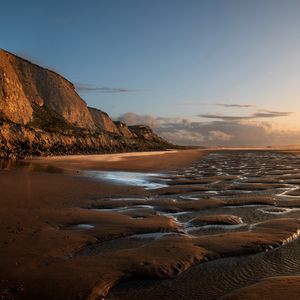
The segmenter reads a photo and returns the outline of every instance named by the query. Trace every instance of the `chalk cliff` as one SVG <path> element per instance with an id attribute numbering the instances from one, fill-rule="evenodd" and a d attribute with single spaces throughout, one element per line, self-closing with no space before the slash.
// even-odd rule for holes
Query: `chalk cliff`
<path id="1" fill-rule="evenodd" d="M 94 122 L 95 126 L 100 130 L 105 130 L 112 133 L 120 134 L 120 133 L 114 122 L 112 121 L 107 113 L 95 108 L 89 107 L 88 108 Z"/>
<path id="2" fill-rule="evenodd" d="M 37 65 L 4 50 L 0 49 L 0 157 L 23 157 L 35 155 L 48 155 L 109 152 L 165 149 L 173 146 L 157 136 L 149 127 L 141 126 L 128 127 L 123 122 L 113 122 L 107 113 L 95 108 L 88 107 L 86 103 L 77 93 L 73 84 L 63 77 L 55 72 Z"/>

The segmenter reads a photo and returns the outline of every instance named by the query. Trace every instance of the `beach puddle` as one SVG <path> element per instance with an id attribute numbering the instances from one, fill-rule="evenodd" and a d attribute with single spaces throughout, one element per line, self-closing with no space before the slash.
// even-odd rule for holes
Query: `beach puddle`
<path id="1" fill-rule="evenodd" d="M 163 174 L 159 173 L 95 171 L 84 171 L 82 175 L 96 181 L 128 186 L 141 187 L 136 194 L 132 188 L 124 197 L 112 194 L 102 199 L 95 198 L 84 207 L 84 218 L 73 218 L 63 230 L 78 230 L 74 234 L 89 236 L 98 241 L 93 244 L 86 244 L 75 256 L 86 258 L 95 257 L 94 263 L 99 265 L 99 281 L 91 295 L 113 299 L 161 299 L 167 294 L 169 299 L 216 299 L 232 288 L 239 288 L 248 281 L 268 276 L 293 273 L 299 267 L 300 255 L 298 238 L 300 233 L 300 158 L 290 154 L 252 151 L 225 151 L 216 153 L 209 153 L 188 168 Z M 138 280 L 139 289 L 130 288 L 131 280 Z M 109 294 L 109 290 L 122 283 Z M 165 279 L 165 284 L 157 279 Z M 180 277 L 185 284 L 181 284 Z"/>
<path id="2" fill-rule="evenodd" d="M 131 172 L 99 171 L 84 171 L 84 175 L 92 178 L 97 180 L 101 180 L 117 184 L 127 185 L 134 186 L 142 187 L 148 190 L 157 189 L 167 187 L 166 180 L 160 178 L 160 176 L 163 177 L 163 174 L 143 173 L 135 172 Z"/>
<path id="3" fill-rule="evenodd" d="M 214 234 L 225 231 L 232 231 L 237 229 L 246 228 L 249 226 L 246 224 L 229 225 L 211 224 L 212 225 L 193 226 L 187 227 L 186 226 L 185 231 L 190 234 L 194 234 L 194 235 L 198 233 L 205 234 Z"/>
<path id="4" fill-rule="evenodd" d="M 168 278 L 183 271 L 193 274 L 191 280 L 200 283 L 193 287 L 196 292 L 202 295 L 204 285 L 208 291 L 206 295 L 214 295 L 210 299 L 215 299 L 226 291 L 227 285 L 218 276 L 219 268 L 209 272 L 210 280 L 217 282 L 222 281 L 221 288 L 217 293 L 213 285 L 207 286 L 206 276 L 199 277 L 202 265 L 206 265 L 208 260 L 219 260 L 223 257 L 245 255 L 259 253 L 262 258 L 267 251 L 272 252 L 281 249 L 282 255 L 294 245 L 300 231 L 300 214 L 299 188 L 297 184 L 300 179 L 300 158 L 289 154 L 266 152 L 255 152 L 229 151 L 225 152 L 207 154 L 192 166 L 176 173 L 173 171 L 168 174 L 154 174 L 127 172 L 89 172 L 90 177 L 120 184 L 139 186 L 148 190 L 152 196 L 139 199 L 121 197 L 97 203 L 99 211 L 106 211 L 129 216 L 137 221 L 144 221 L 148 215 L 155 212 L 162 217 L 171 217 L 170 222 L 177 224 L 176 230 L 158 230 L 154 232 L 143 232 L 130 235 L 128 239 L 136 242 L 140 248 L 131 248 L 132 255 L 125 251 L 130 268 L 126 270 L 126 274 L 135 278 L 136 274 L 148 278 L 146 274 L 153 278 Z M 113 290 L 111 299 L 131 299 L 132 294 L 141 299 L 141 294 L 130 291 L 117 297 Z M 177 279 L 173 279 L 168 282 L 177 295 L 173 299 L 191 299 L 179 291 L 177 286 L 171 283 Z M 163 298 L 159 290 L 154 292 L 145 288 L 147 294 L 146 299 Z M 260 263 L 254 263 L 248 267 L 253 269 L 253 274 L 260 269 Z M 164 257 L 170 256 L 169 252 L 174 254 L 169 266 Z M 243 283 L 231 274 L 236 286 Z M 261 273 L 273 274 L 267 267 Z M 280 269 L 274 266 L 274 274 L 280 273 Z M 201 264 L 189 270 L 196 262 Z M 144 283 L 140 282 L 142 292 Z M 288 269 L 282 268 L 285 273 Z M 229 268 L 228 274 L 233 270 Z M 117 278 L 117 282 L 123 279 Z M 128 287 L 131 284 L 123 284 Z M 164 286 L 160 283 L 156 286 Z M 208 263 L 215 265 L 219 263 Z"/>
<path id="5" fill-rule="evenodd" d="M 65 228 L 65 229 L 76 230 L 88 230 L 94 228 L 95 226 L 91 224 L 75 224 L 77 225 L 72 225 Z"/>
<path id="6" fill-rule="evenodd" d="M 279 208 L 273 207 L 275 208 L 262 208 L 258 209 L 259 211 L 263 213 L 270 214 L 278 215 L 290 213 L 293 210 L 289 208 Z"/>
<path id="7" fill-rule="evenodd" d="M 165 236 L 174 235 L 178 235 L 181 233 L 169 232 L 155 232 L 157 233 L 152 233 L 138 234 L 130 236 L 130 238 L 137 239 L 157 239 L 161 238 Z"/>

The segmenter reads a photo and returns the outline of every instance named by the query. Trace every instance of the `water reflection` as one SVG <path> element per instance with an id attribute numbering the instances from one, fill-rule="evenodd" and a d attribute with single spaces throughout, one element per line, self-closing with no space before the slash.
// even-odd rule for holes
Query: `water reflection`
<path id="1" fill-rule="evenodd" d="M 163 179 L 159 179 L 159 177 L 162 177 L 162 174 L 145 173 L 133 172 L 127 172 L 105 171 L 87 171 L 83 173 L 89 177 L 93 178 L 120 184 L 136 186 L 144 187 L 146 189 L 156 189 L 168 186 Z"/>
<path id="2" fill-rule="evenodd" d="M 9 171 L 17 169 L 20 169 L 25 170 L 31 172 L 40 172 L 53 173 L 57 173 L 62 174 L 60 173 L 65 173 L 65 170 L 62 169 L 54 166 L 41 164 L 28 162 L 23 160 L 9 159 L 0 159 L 0 171 L 3 170 Z"/>
<path id="3" fill-rule="evenodd" d="M 10 170 L 15 168 L 18 162 L 16 161 L 18 160 L 10 159 L 0 159 L 0 170 Z"/>

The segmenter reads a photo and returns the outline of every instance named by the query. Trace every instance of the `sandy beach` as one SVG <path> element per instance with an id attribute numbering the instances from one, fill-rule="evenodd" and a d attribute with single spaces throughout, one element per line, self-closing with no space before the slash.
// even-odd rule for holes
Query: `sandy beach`
<path id="1" fill-rule="evenodd" d="M 103 213 L 103 219 L 101 213 L 85 209 L 94 203 L 98 199 L 121 196 L 146 197 L 149 193 L 140 187 L 112 184 L 105 182 L 94 181 L 77 175 L 75 170 L 79 172 L 84 169 L 100 169 L 141 170 L 158 171 L 178 168 L 191 163 L 203 154 L 198 151 L 180 151 L 144 153 L 137 153 L 91 156 L 78 156 L 47 158 L 39 158 L 25 161 L 25 165 L 17 166 L 13 163 L 3 164 L 4 168 L 0 170 L 1 209 L 0 213 L 1 267 L 0 281 L 1 295 L 4 299 L 77 299 L 86 297 L 99 280 L 98 272 L 101 264 L 92 268 L 89 264 L 73 262 L 68 268 L 68 259 L 81 248 L 88 244 L 95 244 L 101 241 L 95 234 L 81 230 L 67 230 L 70 224 L 92 223 L 98 219 L 107 226 L 101 229 L 101 239 L 108 239 L 136 232 L 146 232 L 156 229 L 164 228 L 169 229 L 173 227 L 168 218 L 161 218 L 150 220 L 144 224 L 132 224 L 129 216 L 119 221 L 119 215 L 108 213 Z"/>
<path id="2" fill-rule="evenodd" d="M 143 171 L 147 172 L 152 171 L 160 171 L 176 169 L 184 166 L 199 158 L 206 151 L 200 150 L 171 150 L 167 151 L 137 152 L 111 154 L 91 155 L 54 156 L 50 157 L 38 157 L 25 160 L 30 163 L 41 165 L 50 165 L 56 167 L 65 169 L 80 170 L 88 169 L 93 170 L 103 170 L 136 171 Z"/>
<path id="3" fill-rule="evenodd" d="M 267 299 L 271 299 L 273 291 L 289 294 L 291 299 L 296 299 L 297 287 L 299 283 L 297 247 L 300 230 L 299 212 L 300 202 L 297 187 L 300 182 L 300 161 L 294 154 L 263 151 L 227 151 L 177 150 L 164 152 L 36 158 L 14 163 L 3 162 L 0 172 L 1 206 L 0 214 L 1 258 L 0 286 L 2 299 L 123 299 L 161 299 L 163 295 L 167 299 L 249 299 L 240 297 L 241 293 L 247 293 L 256 299 L 251 291 L 258 286 Z M 268 278 L 286 275 L 275 280 Z M 278 256 L 282 260 L 277 264 Z M 276 286 L 272 291 L 269 286 Z"/>

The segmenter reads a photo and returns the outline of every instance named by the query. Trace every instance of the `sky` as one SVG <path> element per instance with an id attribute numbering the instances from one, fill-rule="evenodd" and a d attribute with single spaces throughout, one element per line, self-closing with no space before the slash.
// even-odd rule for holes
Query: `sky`
<path id="1" fill-rule="evenodd" d="M 12 0 L 1 3 L 0 20 L 0 47 L 56 71 L 74 83 L 79 94 L 89 105 L 104 110 L 114 118 L 133 124 L 142 122 L 152 126 L 154 130 L 169 140 L 180 144 L 240 146 L 256 146 L 300 144 L 300 0 L 150 0 L 48 0 Z"/>

